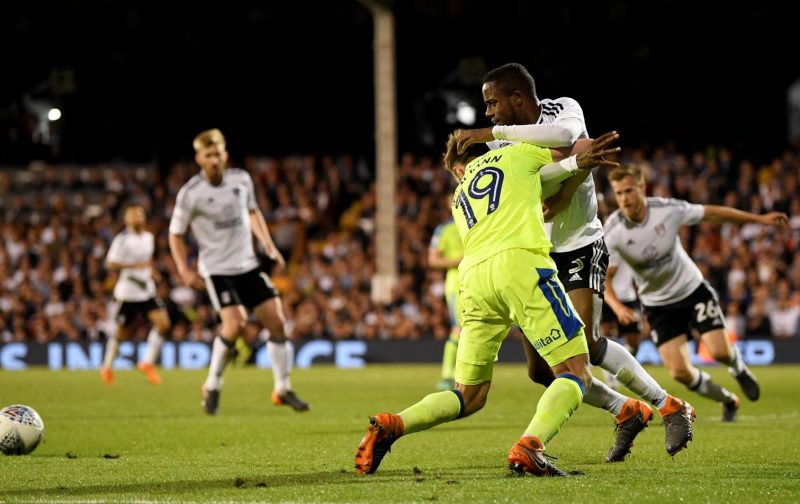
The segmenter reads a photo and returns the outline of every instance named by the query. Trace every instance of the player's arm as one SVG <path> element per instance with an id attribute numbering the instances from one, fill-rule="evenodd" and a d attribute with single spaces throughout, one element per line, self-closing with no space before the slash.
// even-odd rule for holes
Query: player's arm
<path id="1" fill-rule="evenodd" d="M 449 259 L 445 257 L 442 251 L 435 247 L 429 247 L 428 252 L 428 263 L 429 267 L 437 269 L 445 269 L 456 268 L 460 263 L 462 258 L 461 257 Z"/>
<path id="2" fill-rule="evenodd" d="M 704 215 L 700 222 L 721 223 L 734 223 L 738 224 L 749 223 L 757 223 L 777 227 L 788 228 L 788 217 L 785 213 L 779 212 L 772 212 L 761 215 L 748 212 L 729 207 L 713 205 L 703 205 Z"/>
<path id="3" fill-rule="evenodd" d="M 582 109 L 576 101 L 570 98 L 562 98 L 558 103 L 564 108 L 554 123 L 546 124 L 506 125 L 497 125 L 493 127 L 463 131 L 457 139 L 458 153 L 463 153 L 470 144 L 489 142 L 495 140 L 504 140 L 528 143 L 544 147 L 564 147 L 572 145 L 579 138 L 586 128 Z"/>
<path id="4" fill-rule="evenodd" d="M 615 292 L 613 285 L 612 280 L 617 271 L 618 267 L 610 265 L 607 270 L 605 282 L 604 300 L 608 306 L 612 309 L 621 324 L 626 325 L 632 324 L 638 320 L 638 316 L 636 312 L 621 302 Z"/>
<path id="5" fill-rule="evenodd" d="M 184 236 L 189 226 L 191 220 L 192 210 L 192 204 L 186 190 L 185 185 L 178 193 L 175 206 L 170 220 L 169 227 L 168 241 L 171 255 L 182 283 L 187 286 L 202 290 L 205 286 L 203 281 L 198 273 L 189 267 L 188 262 L 188 251 Z"/>
<path id="6" fill-rule="evenodd" d="M 620 147 L 609 147 L 620 137 L 616 131 L 611 131 L 595 139 L 579 139 L 573 146 L 566 148 L 550 148 L 552 159 L 557 162 L 546 164 L 539 170 L 540 176 L 543 184 L 566 178 L 583 171 L 589 173 L 591 168 L 598 166 L 612 167 L 620 165 L 616 162 L 607 160 L 603 157 L 620 152 Z"/>
<path id="7" fill-rule="evenodd" d="M 201 290 L 205 287 L 204 283 L 199 274 L 188 266 L 188 252 L 186 243 L 184 239 L 183 235 L 170 232 L 168 237 L 171 255 L 175 264 L 179 276 L 183 284 Z"/>
<path id="8" fill-rule="evenodd" d="M 568 206 L 569 202 L 577 189 L 591 174 L 591 169 L 597 166 L 617 166 L 618 163 L 605 160 L 603 156 L 620 152 L 620 147 L 608 149 L 607 147 L 619 138 L 617 133 L 612 131 L 603 135 L 596 140 L 586 139 L 579 139 L 569 148 L 550 149 L 555 159 L 560 156 L 572 155 L 558 163 L 554 163 L 562 166 L 566 164 L 570 165 L 566 171 L 572 170 L 573 176 L 564 177 L 562 186 L 558 192 L 544 201 L 544 218 L 547 222 Z M 548 170 L 554 170 L 551 165 L 547 165 L 540 170 L 543 186 L 548 183 Z M 567 162 L 572 158 L 576 159 L 574 165 Z M 580 155 L 581 162 L 577 163 Z"/>
<path id="9" fill-rule="evenodd" d="M 274 243 L 269 232 L 266 222 L 260 210 L 256 208 L 249 210 L 249 214 L 252 232 L 263 246 L 266 254 L 271 259 L 275 261 L 280 268 L 285 268 L 286 264 L 282 255 Z"/>

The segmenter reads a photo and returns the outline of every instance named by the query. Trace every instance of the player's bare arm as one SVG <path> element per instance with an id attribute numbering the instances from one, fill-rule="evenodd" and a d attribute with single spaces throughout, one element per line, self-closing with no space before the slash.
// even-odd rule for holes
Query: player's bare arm
<path id="1" fill-rule="evenodd" d="M 171 254 L 176 266 L 177 271 L 182 283 L 187 286 L 200 290 L 204 289 L 205 285 L 199 274 L 188 266 L 187 257 L 188 257 L 187 248 L 183 236 L 171 233 L 169 235 L 169 242 Z"/>
<path id="2" fill-rule="evenodd" d="M 264 248 L 265 252 L 270 259 L 274 260 L 280 269 L 284 269 L 286 265 L 284 258 L 274 243 L 269 232 L 266 222 L 260 210 L 256 209 L 251 209 L 249 213 L 252 231 Z"/>
<path id="3" fill-rule="evenodd" d="M 638 316 L 636 312 L 621 302 L 617 296 L 612 284 L 612 280 L 618 268 L 615 266 L 609 266 L 606 275 L 604 297 L 605 301 L 614 312 L 621 324 L 626 325 L 632 324 L 638 320 Z"/>
<path id="4" fill-rule="evenodd" d="M 779 212 L 772 212 L 760 215 L 728 207 L 713 205 L 703 205 L 704 211 L 704 216 L 701 222 L 720 223 L 757 223 L 775 227 L 788 228 L 788 217 L 785 213 Z"/>
<path id="5" fill-rule="evenodd" d="M 492 131 L 492 127 L 485 128 L 460 130 L 456 137 L 457 154 L 463 154 L 470 145 L 481 143 L 486 143 L 495 140 Z"/>
<path id="6" fill-rule="evenodd" d="M 449 259 L 445 257 L 441 250 L 431 247 L 428 252 L 428 266 L 432 268 L 446 270 L 452 268 L 458 267 L 461 261 L 461 257 L 457 258 Z"/>

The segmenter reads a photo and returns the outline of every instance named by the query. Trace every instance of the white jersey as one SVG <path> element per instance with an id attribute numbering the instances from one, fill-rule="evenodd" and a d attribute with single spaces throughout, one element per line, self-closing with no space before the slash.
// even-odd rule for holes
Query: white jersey
<path id="1" fill-rule="evenodd" d="M 593 176 L 589 175 L 576 190 L 567 207 L 556 215 L 551 221 L 544 224 L 552 245 L 551 252 L 561 253 L 575 250 L 587 246 L 603 237 L 603 227 L 597 215 L 597 200 Z M 562 122 L 578 120 L 580 124 L 580 131 L 574 131 L 572 141 L 578 138 L 589 138 L 582 109 L 576 100 L 566 97 L 555 99 L 542 99 L 540 103 L 540 115 L 535 125 L 558 125 Z M 520 137 L 512 138 L 511 131 L 506 136 L 507 140 L 520 141 L 547 146 L 567 146 L 573 142 L 551 143 L 553 142 L 538 143 L 535 137 L 524 138 Z M 543 186 L 543 199 L 558 192 L 559 186 L 547 187 Z M 487 144 L 492 150 L 510 142 L 495 141 Z M 513 129 L 523 134 L 525 129 L 517 127 L 495 127 L 494 131 L 506 128 Z"/>
<path id="2" fill-rule="evenodd" d="M 238 275 L 255 269 L 259 264 L 254 251 L 249 211 L 257 209 L 255 192 L 252 179 L 245 170 L 230 167 L 223 172 L 223 182 L 218 186 L 212 185 L 202 173 L 195 175 L 178 191 L 175 207 L 171 218 L 169 230 L 170 234 L 183 235 L 190 227 L 199 248 L 199 273 L 205 277 L 213 275 Z"/>
<path id="3" fill-rule="evenodd" d="M 681 226 L 698 224 L 704 215 L 704 206 L 692 204 L 682 200 L 648 197 L 647 202 L 647 213 L 643 222 L 636 223 L 627 219 L 619 209 L 608 218 L 605 228 L 605 240 L 610 253 L 609 266 L 617 266 L 623 262 L 631 266 L 641 302 L 646 306 L 661 306 L 671 304 L 684 299 L 697 289 L 703 280 L 701 272 L 682 247 L 678 234 Z"/>
<path id="4" fill-rule="evenodd" d="M 149 261 L 153 258 L 154 250 L 154 238 L 152 233 L 145 231 L 137 234 L 127 229 L 117 235 L 113 240 L 110 246 L 105 261 L 122 265 L 140 263 Z M 156 296 L 156 289 L 150 265 L 145 267 L 133 268 L 124 267 L 121 270 L 113 292 L 114 298 L 119 301 L 140 302 L 148 300 Z"/>

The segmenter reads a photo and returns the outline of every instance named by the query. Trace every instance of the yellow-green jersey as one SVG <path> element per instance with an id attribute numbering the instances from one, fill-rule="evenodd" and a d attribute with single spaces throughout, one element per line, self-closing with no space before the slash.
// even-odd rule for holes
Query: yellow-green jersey
<path id="1" fill-rule="evenodd" d="M 464 175 L 455 191 L 452 207 L 453 216 L 464 247 L 464 256 L 458 269 L 463 272 L 498 252 L 513 248 L 534 249 L 544 254 L 549 252 L 551 245 L 544 228 L 539 168 L 554 161 L 549 149 L 523 143 L 518 143 L 494 150 L 473 160 L 466 166 Z"/>
<path id="2" fill-rule="evenodd" d="M 448 260 L 459 259 L 463 256 L 463 245 L 455 222 L 451 219 L 435 228 L 431 241 L 430 247 L 439 250 L 444 258 Z M 447 268 L 445 283 L 445 287 L 446 293 L 454 292 L 458 292 L 458 267 Z"/>

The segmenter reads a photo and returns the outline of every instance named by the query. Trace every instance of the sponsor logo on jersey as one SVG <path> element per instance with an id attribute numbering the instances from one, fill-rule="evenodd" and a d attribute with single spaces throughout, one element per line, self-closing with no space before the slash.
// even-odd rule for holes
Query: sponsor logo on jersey
<path id="1" fill-rule="evenodd" d="M 216 230 L 226 229 L 236 227 L 242 225 L 242 219 L 240 216 L 235 218 L 221 221 L 215 221 L 214 226 Z"/>
<path id="2" fill-rule="evenodd" d="M 555 328 L 551 330 L 550 335 L 545 338 L 541 338 L 535 341 L 534 342 L 534 348 L 537 350 L 541 349 L 560 339 L 563 335 L 559 330 Z"/>

